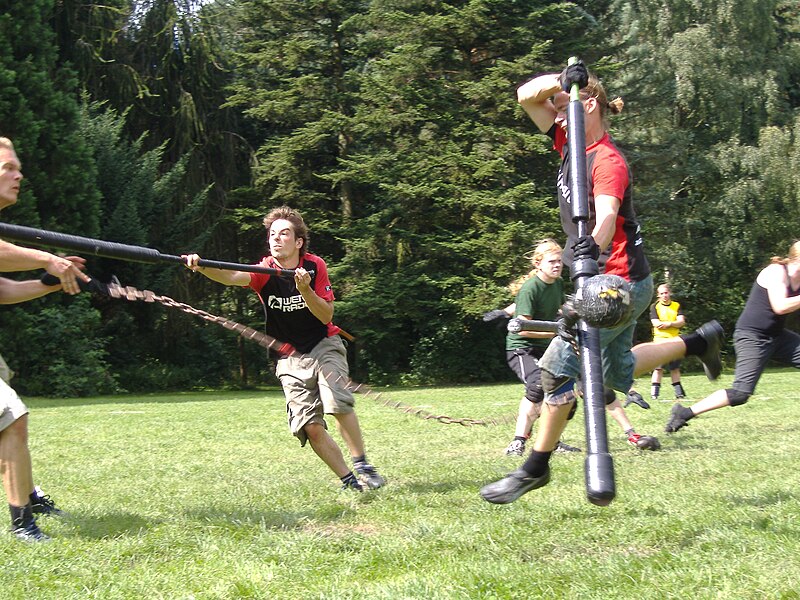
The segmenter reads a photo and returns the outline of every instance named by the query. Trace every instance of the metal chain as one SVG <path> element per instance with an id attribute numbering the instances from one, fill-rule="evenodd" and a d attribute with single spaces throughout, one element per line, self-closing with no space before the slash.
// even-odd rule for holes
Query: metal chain
<path id="1" fill-rule="evenodd" d="M 108 294 L 113 298 L 134 301 L 157 302 L 169 308 L 174 308 L 216 324 L 235 332 L 246 339 L 251 340 L 266 348 L 291 356 L 298 357 L 306 356 L 294 348 L 267 334 L 229 319 L 209 313 L 168 297 L 159 295 L 149 290 L 140 290 L 131 286 L 123 286 L 113 282 L 108 284 Z M 352 392 L 368 397 L 384 406 L 394 408 L 404 413 L 413 415 L 425 420 L 433 420 L 445 424 L 459 424 L 463 426 L 478 426 L 501 425 L 516 422 L 516 415 L 508 415 L 503 417 L 483 419 L 465 418 L 457 418 L 434 413 L 383 397 L 384 393 L 376 392 L 365 384 L 355 382 L 336 374 L 323 372 L 327 379 L 333 379 L 333 383 L 339 383 Z"/>

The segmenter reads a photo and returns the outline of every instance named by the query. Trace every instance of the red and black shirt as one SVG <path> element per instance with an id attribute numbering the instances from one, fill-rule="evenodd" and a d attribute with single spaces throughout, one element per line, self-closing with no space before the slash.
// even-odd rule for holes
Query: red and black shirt
<path id="1" fill-rule="evenodd" d="M 312 314 L 295 284 L 294 278 L 273 276 L 261 273 L 250 273 L 250 286 L 260 297 L 266 313 L 266 333 L 282 342 L 287 342 L 303 353 L 309 352 L 324 338 L 338 334 L 339 328 L 332 323 L 324 324 Z M 325 262 L 318 256 L 307 253 L 302 257 L 300 266 L 309 272 L 313 271 L 310 286 L 319 297 L 332 303 L 334 297 Z M 258 266 L 273 268 L 278 267 L 272 257 L 268 256 L 259 261 Z"/>
<path id="2" fill-rule="evenodd" d="M 615 230 L 611 243 L 600 256 L 598 261 L 601 273 L 618 275 L 631 282 L 641 281 L 650 274 L 650 268 L 644 252 L 644 244 L 631 197 L 632 176 L 626 160 L 607 132 L 601 139 L 586 147 L 589 207 L 588 231 L 592 231 L 596 225 L 595 196 L 608 195 L 618 198 L 621 202 L 617 217 Z M 554 125 L 547 134 L 554 140 L 554 148 L 562 157 L 562 163 L 558 173 L 557 188 L 562 227 L 568 238 L 562 257 L 565 265 L 571 266 L 573 254 L 571 248 L 577 238 L 577 224 L 573 222 L 569 185 L 570 171 L 566 133 L 561 127 Z"/>

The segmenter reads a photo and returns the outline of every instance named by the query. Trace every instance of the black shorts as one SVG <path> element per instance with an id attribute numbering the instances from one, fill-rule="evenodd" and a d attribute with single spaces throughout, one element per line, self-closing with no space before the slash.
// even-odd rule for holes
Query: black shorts
<path id="1" fill-rule="evenodd" d="M 541 369 L 539 365 L 539 360 L 544 353 L 544 349 L 536 347 L 530 347 L 511 350 L 506 351 L 508 365 L 517 376 L 521 382 L 525 383 L 525 397 L 532 402 L 541 402 L 542 397 L 541 384 Z"/>

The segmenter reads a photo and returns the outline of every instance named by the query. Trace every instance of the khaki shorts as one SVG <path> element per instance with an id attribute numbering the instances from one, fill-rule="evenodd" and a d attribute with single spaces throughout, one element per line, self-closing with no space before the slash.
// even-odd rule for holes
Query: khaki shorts
<path id="1" fill-rule="evenodd" d="M 277 361 L 275 373 L 281 383 L 286 399 L 288 424 L 292 433 L 305 445 L 307 437 L 303 428 L 310 423 L 319 423 L 327 428 L 323 414 L 341 414 L 354 412 L 354 396 L 346 387 L 349 380 L 349 372 L 345 348 L 340 336 L 332 336 L 324 339 L 309 353 L 299 357 L 283 357 Z"/>
<path id="2" fill-rule="evenodd" d="M 12 424 L 18 419 L 29 412 L 27 408 L 13 389 L 4 381 L 0 378 L 0 431 L 4 430 Z"/>

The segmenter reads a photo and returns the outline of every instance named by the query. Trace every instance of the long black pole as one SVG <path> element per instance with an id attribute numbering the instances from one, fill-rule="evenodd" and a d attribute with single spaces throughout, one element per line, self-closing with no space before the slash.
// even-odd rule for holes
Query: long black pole
<path id="1" fill-rule="evenodd" d="M 585 462 L 585 484 L 588 501 L 599 506 L 607 506 L 615 497 L 615 481 L 613 461 L 609 452 L 603 394 L 603 378 L 599 331 L 581 320 L 578 324 L 578 343 L 580 352 L 587 450 Z M 587 185 L 587 172 L 584 115 L 584 108 L 580 98 L 580 86 L 575 82 L 571 88 L 567 115 L 570 176 L 569 182 L 573 222 L 577 225 L 578 237 L 588 235 L 589 207 Z M 571 276 L 576 289 L 580 289 L 588 278 L 599 272 L 597 262 L 591 258 L 579 257 L 572 261 Z M 579 59 L 571 57 L 568 64 L 573 65 Z"/>
<path id="2" fill-rule="evenodd" d="M 164 254 L 155 249 L 95 239 L 4 223 L 0 223 L 0 238 L 16 242 L 28 243 L 37 246 L 44 246 L 103 257 L 151 264 L 160 263 L 185 264 L 181 256 Z M 203 267 L 259 273 L 288 277 L 294 277 L 294 269 L 271 268 L 230 262 L 200 259 L 197 266 Z"/>

